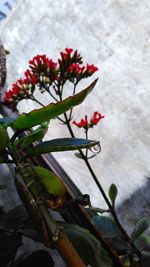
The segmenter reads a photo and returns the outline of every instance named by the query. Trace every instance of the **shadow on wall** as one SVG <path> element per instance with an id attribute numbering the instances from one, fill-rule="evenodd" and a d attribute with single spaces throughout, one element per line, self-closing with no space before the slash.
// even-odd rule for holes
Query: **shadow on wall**
<path id="1" fill-rule="evenodd" d="M 150 178 L 148 177 L 146 177 L 146 181 L 144 185 L 131 195 L 131 197 L 123 202 L 117 209 L 117 212 L 121 221 L 125 227 L 127 231 L 132 232 L 133 229 L 138 220 L 144 217 L 150 216 Z M 149 228 L 149 234 L 150 232 L 150 226 Z"/>

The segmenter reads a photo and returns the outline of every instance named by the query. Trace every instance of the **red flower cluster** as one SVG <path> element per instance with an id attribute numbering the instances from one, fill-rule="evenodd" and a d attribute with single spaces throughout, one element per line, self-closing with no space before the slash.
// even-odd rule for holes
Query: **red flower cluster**
<path id="1" fill-rule="evenodd" d="M 95 111 L 91 119 L 90 120 L 89 122 L 86 114 L 84 119 L 80 119 L 82 120 L 79 122 L 73 121 L 73 124 L 80 128 L 84 128 L 86 130 L 94 126 L 95 125 L 97 125 L 100 120 L 104 118 L 104 115 L 103 115 L 96 111 L 96 113 Z"/>
<path id="2" fill-rule="evenodd" d="M 4 97 L 4 101 L 7 102 L 12 102 L 17 103 L 21 100 L 29 97 L 30 94 L 31 96 L 33 91 L 34 91 L 36 83 L 39 81 L 39 77 L 37 76 L 36 76 L 28 70 L 25 73 L 25 78 L 23 79 L 19 79 L 16 83 L 12 85 L 12 89 L 6 92 Z"/>
<path id="3" fill-rule="evenodd" d="M 23 84 L 26 85 L 31 85 L 29 84 L 33 85 L 36 85 L 38 83 L 39 79 L 39 77 L 38 76 L 33 74 L 30 70 L 27 69 L 24 74 L 25 75 L 25 79 L 23 80 Z"/>
<path id="4" fill-rule="evenodd" d="M 95 73 L 98 69 L 98 68 L 93 65 L 91 65 L 87 64 L 87 66 L 83 66 L 82 63 L 82 58 L 76 49 L 74 52 L 73 49 L 70 48 L 66 48 L 65 51 L 60 53 L 61 55 L 61 59 L 58 60 L 60 73 L 59 78 L 63 80 L 63 83 L 66 79 L 74 82 L 75 78 L 77 83 L 78 82 L 82 79 L 90 76 Z"/>
<path id="5" fill-rule="evenodd" d="M 29 61 L 29 66 L 34 74 L 44 75 L 47 77 L 48 76 L 50 78 L 51 82 L 55 80 L 57 77 L 57 63 L 53 62 L 52 59 L 50 59 L 44 55 L 38 55 L 33 58 L 33 59 Z"/>
<path id="6" fill-rule="evenodd" d="M 85 66 L 80 66 L 80 64 L 78 63 L 74 63 L 70 65 L 67 70 L 68 76 L 70 75 L 72 79 L 73 77 L 78 79 L 79 80 L 83 78 L 89 77 L 90 76 L 95 73 L 98 69 L 98 68 L 93 65 L 91 65 L 87 64 L 86 68 Z"/>
<path id="7" fill-rule="evenodd" d="M 80 63 L 81 65 L 82 61 L 82 58 L 76 49 L 74 52 L 72 48 L 67 48 L 66 47 L 65 52 L 60 52 L 61 58 L 62 59 L 58 59 L 59 66 L 63 68 L 65 67 L 65 68 L 74 63 Z"/>
<path id="8" fill-rule="evenodd" d="M 10 102 L 15 105 L 22 99 L 27 98 L 33 95 L 36 85 L 42 92 L 46 89 L 55 84 L 55 94 L 57 91 L 57 85 L 62 85 L 68 80 L 77 84 L 82 78 L 85 78 L 90 76 L 99 69 L 93 65 L 88 64 L 85 66 L 82 65 L 82 58 L 78 51 L 71 48 L 66 48 L 64 52 L 60 52 L 61 58 L 62 59 L 58 59 L 58 63 L 56 63 L 51 59 L 50 59 L 44 55 L 38 55 L 34 57 L 29 62 L 29 68 L 25 71 L 23 79 L 19 79 L 14 85 L 13 83 L 12 89 L 6 92 L 4 97 L 4 101 L 8 103 Z"/>

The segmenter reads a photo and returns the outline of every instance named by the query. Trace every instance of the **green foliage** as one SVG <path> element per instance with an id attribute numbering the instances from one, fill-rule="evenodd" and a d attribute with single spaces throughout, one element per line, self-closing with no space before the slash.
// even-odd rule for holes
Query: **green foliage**
<path id="1" fill-rule="evenodd" d="M 110 267 L 112 266 L 112 262 L 105 250 L 101 247 L 101 243 L 87 230 L 78 226 L 78 225 L 65 224 L 64 227 L 64 229 L 68 237 L 72 243 L 82 259 L 86 265 L 90 264 L 91 266 L 96 267 Z"/>
<path id="2" fill-rule="evenodd" d="M 17 118 L 14 122 L 13 124 L 16 129 L 20 130 L 24 130 L 32 128 L 34 126 L 39 125 L 44 122 L 55 118 L 63 113 L 67 111 L 71 108 L 77 105 L 81 104 L 86 97 L 93 89 L 96 84 L 97 80 L 97 78 L 95 81 L 90 84 L 87 88 L 83 90 L 79 93 L 72 97 L 68 97 L 68 98 L 55 104 L 56 103 L 52 103 L 44 107 L 37 110 L 34 110 L 29 113 L 26 114 L 24 113 Z"/>
<path id="3" fill-rule="evenodd" d="M 129 248 L 127 243 L 124 239 L 117 226 L 115 223 L 113 218 L 111 217 L 104 216 L 100 215 L 96 215 L 92 217 L 92 220 L 96 226 L 100 231 L 104 238 L 108 240 L 109 244 L 119 253 L 121 253 L 125 251 Z"/>
<path id="4" fill-rule="evenodd" d="M 117 226 L 116 225 L 113 218 L 105 216 L 101 216 L 97 215 L 95 216 L 93 216 L 92 220 L 94 223 L 98 228 L 100 230 L 104 237 L 108 238 L 112 238 L 118 236 L 120 236 L 120 233 Z"/>
<path id="5" fill-rule="evenodd" d="M 109 197 L 114 207 L 115 203 L 115 202 L 118 192 L 116 185 L 112 183 L 109 189 Z"/>
<path id="6" fill-rule="evenodd" d="M 131 235 L 131 239 L 134 240 L 138 238 L 144 231 L 148 229 L 149 225 L 149 221 L 150 221 L 149 217 L 145 217 L 141 219 L 140 219 L 136 225 L 132 234 Z"/>
<path id="7" fill-rule="evenodd" d="M 10 54 L 10 51 L 9 50 L 5 48 L 4 50 L 6 55 L 6 56 Z"/>
<path id="8" fill-rule="evenodd" d="M 32 167 L 35 172 L 35 173 L 38 178 L 39 184 L 42 186 L 43 190 L 44 192 L 44 190 L 50 194 L 50 195 L 59 196 L 64 196 L 66 194 L 66 190 L 67 191 L 65 186 L 59 177 L 52 172 L 43 167 L 38 166 L 34 166 Z"/>
<path id="9" fill-rule="evenodd" d="M 141 251 L 142 250 L 146 251 L 150 251 L 150 238 L 147 234 L 143 234 L 139 236 L 134 242 L 137 248 Z"/>
<path id="10" fill-rule="evenodd" d="M 7 130 L 4 128 L 0 127 L 0 151 L 1 153 L 9 142 L 9 138 Z"/>
<path id="11" fill-rule="evenodd" d="M 37 145 L 35 147 L 26 149 L 27 154 L 30 155 L 38 155 L 46 153 L 53 152 L 65 151 L 81 149 L 85 148 L 89 148 L 98 144 L 100 142 L 96 141 L 83 139 L 77 138 L 58 138 L 60 139 L 55 139 L 48 141 L 47 141 L 40 143 Z"/>
<path id="12" fill-rule="evenodd" d="M 44 137 L 48 129 L 48 125 L 47 123 L 43 123 L 42 125 L 35 130 L 32 131 L 32 132 L 25 136 L 21 138 L 20 138 L 13 143 L 21 148 L 24 148 L 28 146 L 36 141 L 41 141 Z"/>

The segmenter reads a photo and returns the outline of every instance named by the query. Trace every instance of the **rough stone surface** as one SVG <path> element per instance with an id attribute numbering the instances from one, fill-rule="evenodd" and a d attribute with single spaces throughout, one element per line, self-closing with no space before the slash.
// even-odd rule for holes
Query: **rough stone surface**
<path id="1" fill-rule="evenodd" d="M 150 51 L 149 45 L 150 41 L 150 22 L 149 18 L 150 6 L 149 1 L 127 0 L 110 0 L 102 1 L 94 0 L 90 1 L 82 0 L 49 1 L 35 0 L 37 1 L 21 0 L 7 20 L 5 20 L 0 30 L 0 35 L 6 48 L 10 50 L 10 54 L 7 61 L 8 67 L 8 77 L 7 81 L 8 87 L 18 78 L 22 75 L 27 65 L 28 60 L 38 53 L 46 54 L 55 59 L 58 57 L 58 52 L 62 50 L 66 47 L 72 47 L 79 50 L 83 56 L 84 62 L 93 63 L 101 69 L 91 80 L 84 81 L 83 86 L 86 85 L 97 76 L 100 78 L 95 90 L 80 107 L 76 109 L 74 118 L 82 117 L 85 114 L 92 114 L 96 109 L 105 115 L 105 119 L 91 132 L 91 137 L 101 141 L 102 151 L 96 158 L 90 161 L 106 192 L 112 182 L 117 184 L 119 192 L 117 205 L 119 205 L 133 194 L 136 194 L 138 199 L 138 190 L 145 190 L 145 185 L 150 174 L 150 158 L 149 147 L 150 141 L 149 134 L 150 130 L 149 115 L 150 93 L 149 89 L 150 79 L 150 65 L 149 61 Z M 74 158 L 73 153 L 70 152 L 66 153 L 55 153 L 55 156 L 73 180 L 80 188 L 85 193 L 90 193 L 93 205 L 99 206 L 103 206 L 103 201 L 83 162 L 78 159 Z M 52 122 L 52 126 L 48 134 L 48 138 L 61 136 L 63 130 L 63 135 L 68 136 L 67 130 L 57 123 Z M 141 203 L 145 198 L 149 199 L 149 194 L 145 195 L 145 191 L 141 191 Z M 23 103 L 21 107 L 26 111 L 30 110 L 29 104 Z M 148 212 L 148 208 L 141 212 L 145 216 Z M 76 134 L 83 136 L 80 129 Z"/>

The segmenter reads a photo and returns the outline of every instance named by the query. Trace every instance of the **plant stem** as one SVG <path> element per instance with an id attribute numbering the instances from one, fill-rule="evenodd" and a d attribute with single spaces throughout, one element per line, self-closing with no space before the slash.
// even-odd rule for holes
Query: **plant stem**
<path id="1" fill-rule="evenodd" d="M 136 247 L 132 241 L 131 240 L 126 231 L 122 226 L 119 220 L 115 210 L 108 198 L 103 189 L 101 185 L 98 180 L 98 179 L 91 166 L 87 158 L 82 151 L 83 150 L 79 150 L 80 154 L 85 162 L 88 169 L 96 184 L 109 208 L 110 211 L 114 219 L 114 220 L 120 231 L 123 235 L 126 241 L 127 241 L 138 256 L 140 259 L 140 251 L 138 251 Z M 67 115 L 68 114 L 64 113 L 65 121 L 66 119 L 66 124 L 71 136 L 74 138 L 75 138 L 75 136 L 71 127 L 69 119 L 68 120 Z"/>
<path id="2" fill-rule="evenodd" d="M 73 97 L 75 95 L 77 83 L 78 82 L 74 83 L 73 92 Z M 69 116 L 69 122 L 71 120 L 72 112 L 73 112 L 73 108 L 71 108 Z"/>
<path id="3" fill-rule="evenodd" d="M 39 207 L 46 222 L 47 223 L 49 232 L 52 239 L 55 243 L 60 253 L 67 264 L 67 266 L 72 267 L 86 267 L 86 266 L 80 257 L 70 241 L 69 240 L 66 234 L 63 229 L 60 228 L 53 219 L 53 218 L 46 207 L 45 206 L 41 204 Z"/>
<path id="4" fill-rule="evenodd" d="M 85 130 L 86 139 L 88 140 L 88 129 Z M 86 159 L 88 159 L 88 149 L 86 147 Z"/>
<path id="5" fill-rule="evenodd" d="M 79 150 L 79 152 L 82 157 L 82 158 L 86 164 L 87 167 L 97 186 L 105 201 L 114 219 L 114 220 L 120 231 L 123 235 L 125 239 L 130 245 L 134 251 L 135 251 L 139 258 L 140 258 L 140 253 L 137 249 L 133 242 L 131 240 L 126 231 L 122 226 L 120 222 L 116 213 L 115 209 L 109 200 L 102 187 L 88 160 L 87 155 L 87 150 L 85 156 L 82 150 Z M 70 133 L 71 137 L 75 138 L 75 136 L 70 124 L 71 117 L 73 109 L 72 108 L 70 112 L 69 119 L 66 113 L 64 113 L 64 117 L 66 119 L 62 121 L 67 125 L 67 127 Z M 62 101 L 63 85 L 63 84 L 61 85 L 57 85 L 58 90 L 59 94 L 58 93 L 60 101 Z M 76 86 L 76 84 L 74 84 L 73 95 L 75 94 Z M 45 106 L 33 97 L 34 98 L 33 100 L 42 105 L 43 106 Z M 87 131 L 86 133 L 86 137 L 88 137 L 87 135 Z M 50 95 L 52 94 L 49 91 Z M 59 117 L 57 118 L 61 120 Z"/>
<path id="6" fill-rule="evenodd" d="M 42 103 L 36 98 L 32 95 L 33 96 L 31 96 L 28 98 L 34 101 L 40 105 L 40 106 L 44 107 L 44 104 Z"/>

